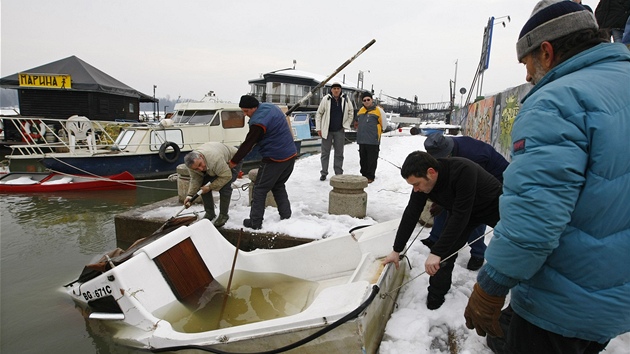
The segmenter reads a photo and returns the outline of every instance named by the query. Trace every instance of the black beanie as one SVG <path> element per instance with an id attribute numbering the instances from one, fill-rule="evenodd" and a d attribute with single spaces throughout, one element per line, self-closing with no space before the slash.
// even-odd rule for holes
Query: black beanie
<path id="1" fill-rule="evenodd" d="M 364 99 L 362 98 L 368 97 L 372 98 L 373 97 L 372 93 L 368 92 L 370 91 L 366 91 L 361 94 L 361 99 Z"/>
<path id="2" fill-rule="evenodd" d="M 242 108 L 254 108 L 259 106 L 259 101 L 254 97 L 250 95 L 244 95 L 240 97 L 239 107 Z"/>

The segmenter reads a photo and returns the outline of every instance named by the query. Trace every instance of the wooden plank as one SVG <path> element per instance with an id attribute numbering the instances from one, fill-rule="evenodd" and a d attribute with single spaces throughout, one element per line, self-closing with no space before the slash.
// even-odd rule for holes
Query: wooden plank
<path id="1" fill-rule="evenodd" d="M 198 299 L 213 280 L 213 277 L 190 238 L 187 238 L 171 248 L 154 259 L 177 298 L 183 303 L 193 305 L 197 303 Z"/>

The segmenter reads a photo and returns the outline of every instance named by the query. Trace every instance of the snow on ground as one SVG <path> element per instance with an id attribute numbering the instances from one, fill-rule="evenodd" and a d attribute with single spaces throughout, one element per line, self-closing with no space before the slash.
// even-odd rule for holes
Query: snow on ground
<path id="1" fill-rule="evenodd" d="M 410 136 L 407 130 L 384 133 L 375 181 L 366 188 L 368 194 L 367 215 L 363 220 L 346 216 L 328 214 L 328 195 L 332 188 L 328 179 L 323 182 L 319 180 L 321 166 L 319 154 L 300 158 L 296 163 L 294 171 L 287 184 L 287 189 L 293 212 L 291 219 L 280 221 L 277 210 L 270 206 L 266 210 L 262 231 L 282 233 L 296 237 L 318 239 L 345 233 L 355 226 L 387 221 L 400 217 L 407 203 L 411 188 L 400 175 L 399 167 L 410 152 L 423 149 L 424 136 Z M 425 304 L 428 284 L 428 275 L 422 274 L 429 251 L 419 240 L 427 237 L 430 230 L 419 227 L 412 236 L 411 241 L 420 230 L 418 238 L 407 253 L 412 265 L 408 283 L 402 288 L 397 301 L 398 305 L 387 324 L 380 350 L 381 354 L 425 353 L 438 354 L 477 354 L 492 353 L 485 344 L 485 338 L 478 336 L 475 331 L 466 329 L 463 313 L 476 278 L 477 272 L 470 271 L 465 268 L 470 255 L 468 248 L 460 251 L 453 274 L 453 285 L 446 297 L 446 301 L 440 309 L 433 311 L 427 309 Z M 234 190 L 230 212 L 230 219 L 224 227 L 237 229 L 242 227 L 242 220 L 249 217 L 248 190 Z M 352 143 L 345 146 L 344 174 L 359 175 L 358 144 Z M 605 354 L 630 354 L 630 332 L 613 339 L 606 349 Z M 160 208 L 159 214 L 171 216 L 180 210 L 176 208 Z M 203 214 L 202 206 L 196 205 L 190 208 Z M 234 183 L 240 186 L 250 181 L 245 178 Z M 485 237 L 486 244 L 490 241 L 492 234 L 491 230 Z M 329 177 L 333 175 L 331 154 Z M 450 352 L 449 344 L 457 348 Z"/>

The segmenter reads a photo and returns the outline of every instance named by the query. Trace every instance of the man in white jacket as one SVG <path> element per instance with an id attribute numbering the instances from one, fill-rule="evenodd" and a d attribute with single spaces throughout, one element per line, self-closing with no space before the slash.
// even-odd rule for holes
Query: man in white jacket
<path id="1" fill-rule="evenodd" d="M 345 129 L 350 129 L 350 125 L 354 117 L 354 108 L 352 103 L 346 94 L 342 94 L 341 85 L 335 82 L 331 87 L 331 93 L 324 96 L 318 108 L 315 118 L 317 134 L 322 138 L 321 147 L 321 159 L 322 169 L 320 172 L 320 180 L 325 181 L 328 174 L 330 151 L 333 146 L 335 151 L 333 167 L 336 175 L 343 174 L 343 170 Z"/>

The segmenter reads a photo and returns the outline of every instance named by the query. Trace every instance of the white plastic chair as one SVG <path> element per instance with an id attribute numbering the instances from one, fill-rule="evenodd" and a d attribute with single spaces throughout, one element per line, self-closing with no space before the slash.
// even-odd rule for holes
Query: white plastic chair
<path id="1" fill-rule="evenodd" d="M 96 148 L 94 130 L 92 124 L 88 118 L 83 116 L 74 115 L 69 117 L 66 123 L 66 129 L 69 133 L 70 152 L 74 153 L 76 145 L 79 142 L 84 141 L 88 147 L 90 153 L 96 153 Z"/>

